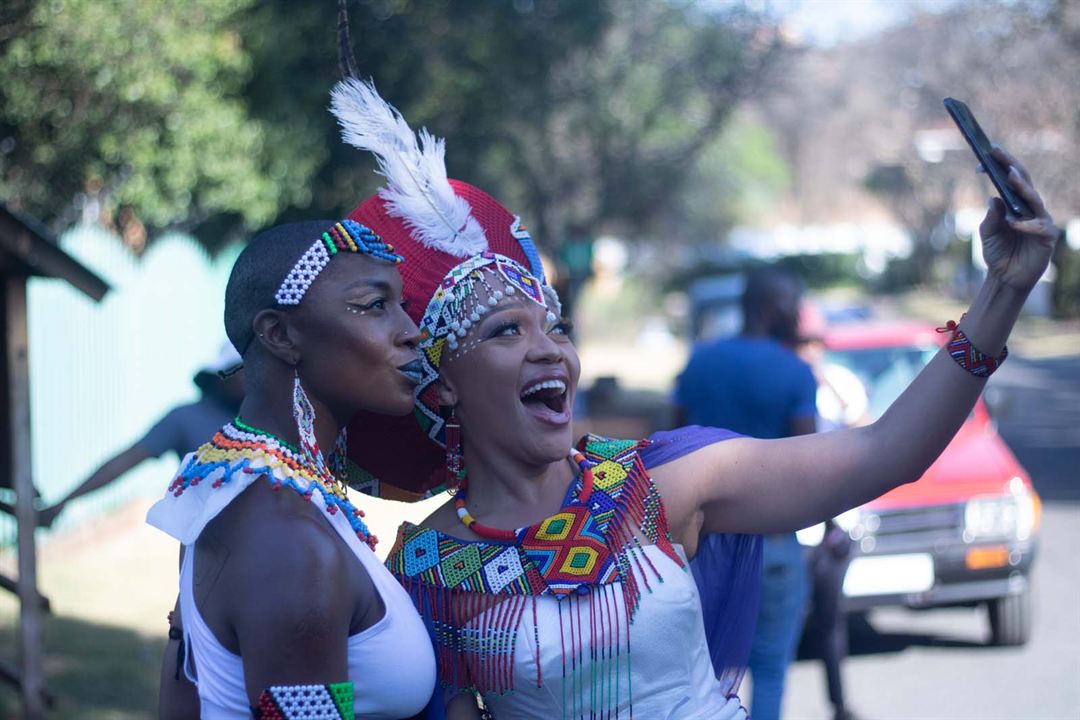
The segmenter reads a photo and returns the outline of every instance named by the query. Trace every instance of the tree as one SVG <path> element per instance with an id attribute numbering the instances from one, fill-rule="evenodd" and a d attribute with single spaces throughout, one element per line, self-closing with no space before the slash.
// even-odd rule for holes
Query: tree
<path id="1" fill-rule="evenodd" d="M 993 138 L 1022 158 L 1037 179 L 1041 193 L 1059 217 L 1066 218 L 1080 209 L 1080 178 L 1075 169 L 1080 159 L 1080 59 L 1073 2 L 1028 1 L 953 4 L 945 12 L 916 14 L 910 22 L 862 40 L 828 49 L 808 49 L 788 55 L 781 74 L 783 81 L 759 100 L 761 115 L 775 129 L 792 170 L 797 222 L 816 223 L 865 219 L 884 208 L 912 233 L 921 280 L 926 282 L 939 247 L 932 239 L 958 206 L 981 204 L 992 191 L 988 182 L 974 173 L 975 161 L 942 107 L 942 97 L 953 96 L 968 102 Z M 927 153 L 926 140 L 938 147 Z"/>
<path id="2" fill-rule="evenodd" d="M 103 202 L 106 217 L 135 225 L 193 228 L 210 246 L 232 233 L 302 216 L 338 216 L 379 185 L 370 160 L 342 145 L 326 107 L 336 73 L 335 2 L 184 0 L 166 4 L 118 0 L 17 0 L 0 18 L 0 193 L 56 224 L 72 220 L 81 196 Z M 640 236 L 675 199 L 701 150 L 717 136 L 730 112 L 764 69 L 777 42 L 751 13 L 704 11 L 686 0 L 626 4 L 612 0 L 549 0 L 418 2 L 408 0 L 357 0 L 349 4 L 358 66 L 412 122 L 447 137 L 450 174 L 489 189 L 528 221 L 542 244 L 555 251 L 571 224 L 591 234 L 604 227 L 631 228 Z"/>
<path id="3" fill-rule="evenodd" d="M 125 226 L 193 227 L 211 216 L 225 214 L 239 218 L 249 228 L 272 222 L 281 207 L 303 200 L 308 178 L 323 155 L 311 142 L 285 143 L 279 128 L 251 118 L 241 94 L 254 68 L 233 23 L 248 3 L 231 0 L 178 0 L 168 3 L 148 3 L 131 0 L 52 0 L 24 4 L 3 17 L 0 73 L 0 194 L 46 220 L 66 224 L 77 217 L 79 199 L 101 204 L 106 221 L 121 220 Z"/>

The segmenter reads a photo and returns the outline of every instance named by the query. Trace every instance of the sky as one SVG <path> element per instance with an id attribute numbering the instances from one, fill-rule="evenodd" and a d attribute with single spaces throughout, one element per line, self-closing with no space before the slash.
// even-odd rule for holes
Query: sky
<path id="1" fill-rule="evenodd" d="M 976 2 L 980 0 L 704 0 L 703 4 L 721 7 L 744 5 L 758 11 L 764 11 L 782 18 L 788 27 L 807 43 L 819 46 L 830 46 L 845 40 L 856 40 L 904 21 L 914 13 L 941 11 L 960 2 Z"/>

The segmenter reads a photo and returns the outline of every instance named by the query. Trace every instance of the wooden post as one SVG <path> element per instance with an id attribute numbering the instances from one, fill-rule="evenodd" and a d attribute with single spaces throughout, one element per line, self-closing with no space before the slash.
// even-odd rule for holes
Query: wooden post
<path id="1" fill-rule="evenodd" d="M 31 465 L 30 407 L 26 299 L 26 277 L 8 275 L 5 283 L 6 331 L 11 446 L 11 476 L 16 498 L 20 616 L 20 669 L 24 714 L 25 720 L 42 720 L 45 712 L 40 598 L 37 587 L 35 533 L 37 522 Z"/>

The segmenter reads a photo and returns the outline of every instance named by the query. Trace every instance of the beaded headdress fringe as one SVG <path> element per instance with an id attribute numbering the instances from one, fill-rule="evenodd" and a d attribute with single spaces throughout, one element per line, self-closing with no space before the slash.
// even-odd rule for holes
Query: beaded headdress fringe
<path id="1" fill-rule="evenodd" d="M 405 524 L 386 563 L 409 593 L 433 635 L 441 684 L 486 695 L 514 690 L 514 656 L 520 631 L 533 633 L 537 655 L 537 687 L 542 686 L 536 599 L 547 595 L 558 599 L 563 682 L 572 691 L 563 700 L 568 715 L 588 698 L 590 707 L 613 709 L 631 701 L 629 628 L 641 600 L 638 576 L 651 593 L 651 582 L 664 580 L 643 549 L 638 537 L 654 544 L 680 566 L 685 566 L 672 545 L 661 500 L 636 451 L 639 443 L 588 436 L 580 448 L 593 469 L 596 484 L 589 507 L 568 503 L 561 511 L 539 525 L 519 530 L 516 544 L 459 541 L 433 530 Z M 622 593 L 622 611 L 615 593 Z"/>

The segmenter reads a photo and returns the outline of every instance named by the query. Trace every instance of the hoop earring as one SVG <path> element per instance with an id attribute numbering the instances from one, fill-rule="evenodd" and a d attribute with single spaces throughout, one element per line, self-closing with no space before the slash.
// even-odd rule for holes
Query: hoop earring
<path id="1" fill-rule="evenodd" d="M 464 476 L 464 467 L 461 440 L 461 427 L 457 420 L 455 411 L 451 408 L 451 414 L 445 424 L 445 443 L 446 457 L 444 483 L 448 489 L 458 489 Z"/>

